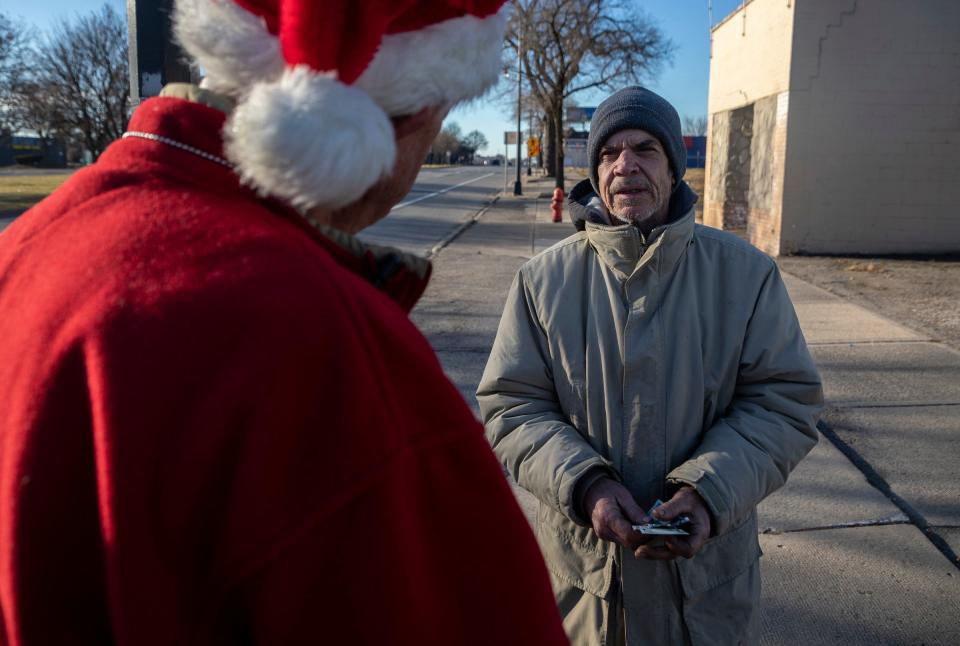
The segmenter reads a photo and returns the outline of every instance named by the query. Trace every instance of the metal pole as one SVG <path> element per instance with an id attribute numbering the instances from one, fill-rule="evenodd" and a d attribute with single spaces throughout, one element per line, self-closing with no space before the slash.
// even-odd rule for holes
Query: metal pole
<path id="1" fill-rule="evenodd" d="M 508 159 L 509 147 L 505 139 L 505 153 L 503 162 L 504 174 L 504 193 L 505 195 L 508 183 Z"/>
<path id="2" fill-rule="evenodd" d="M 708 0 L 707 6 L 708 14 L 708 38 L 709 54 L 709 58 L 712 59 L 712 35 L 713 25 L 713 7 L 712 0 Z"/>
<path id="3" fill-rule="evenodd" d="M 518 85 L 517 125 L 517 159 L 516 178 L 514 186 L 514 195 L 518 196 L 522 195 L 521 175 L 521 134 L 522 102 L 522 86 L 521 67 L 522 45 L 522 32 L 518 45 L 518 65 L 517 69 Z"/>
<path id="4" fill-rule="evenodd" d="M 172 0 L 127 0 L 130 93 L 132 106 L 138 105 L 142 99 L 157 95 L 165 84 L 173 82 L 191 82 L 196 80 L 183 51 L 171 36 L 170 17 L 172 9 Z"/>

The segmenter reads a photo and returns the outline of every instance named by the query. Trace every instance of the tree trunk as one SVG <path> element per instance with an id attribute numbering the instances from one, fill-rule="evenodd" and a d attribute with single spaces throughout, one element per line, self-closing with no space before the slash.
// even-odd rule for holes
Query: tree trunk
<path id="1" fill-rule="evenodd" d="M 554 152 L 556 140 L 554 117 L 551 110 L 545 115 L 546 135 L 543 145 L 546 163 L 546 172 L 548 177 L 554 177 L 556 169 L 555 162 L 555 156 Z"/>
<path id="2" fill-rule="evenodd" d="M 564 175 L 564 156 L 563 145 L 564 141 L 563 130 L 563 105 L 562 100 L 556 103 L 553 107 L 553 118 L 555 125 L 554 133 L 555 137 L 554 149 L 555 153 L 556 187 L 565 190 Z"/>

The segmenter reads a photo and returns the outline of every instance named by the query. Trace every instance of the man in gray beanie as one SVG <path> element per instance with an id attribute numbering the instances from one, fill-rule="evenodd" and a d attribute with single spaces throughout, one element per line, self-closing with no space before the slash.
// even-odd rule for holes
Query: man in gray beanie
<path id="1" fill-rule="evenodd" d="M 539 499 L 537 533 L 568 634 L 574 644 L 743 644 L 755 642 L 759 580 L 756 505 L 785 482 L 788 474 L 817 442 L 816 419 L 822 404 L 821 384 L 775 262 L 736 236 L 694 223 L 696 196 L 684 181 L 685 154 L 677 112 L 666 100 L 645 88 L 628 87 L 607 98 L 594 113 L 588 143 L 591 176 L 572 189 L 569 206 L 578 232 L 523 264 L 515 279 L 477 395 L 490 443 L 515 480 Z"/>

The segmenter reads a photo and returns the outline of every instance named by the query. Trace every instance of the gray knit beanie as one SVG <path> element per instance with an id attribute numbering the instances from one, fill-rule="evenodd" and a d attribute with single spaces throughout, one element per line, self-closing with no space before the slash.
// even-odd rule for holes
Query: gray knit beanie
<path id="1" fill-rule="evenodd" d="M 672 105 L 657 94 L 639 86 L 632 86 L 620 90 L 609 97 L 600 104 L 593 115 L 587 145 L 591 183 L 595 191 L 599 194 L 598 166 L 600 149 L 609 137 L 619 131 L 627 129 L 642 129 L 654 135 L 662 145 L 674 174 L 675 186 L 679 185 L 686 168 L 686 151 L 683 140 L 679 115 Z"/>

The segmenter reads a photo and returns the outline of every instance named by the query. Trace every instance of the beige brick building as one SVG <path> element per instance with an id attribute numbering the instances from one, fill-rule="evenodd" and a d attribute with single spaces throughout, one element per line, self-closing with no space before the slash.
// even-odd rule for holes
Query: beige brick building
<path id="1" fill-rule="evenodd" d="M 708 148 L 704 223 L 727 229 L 743 228 L 753 244 L 773 255 L 794 253 L 879 254 L 960 252 L 960 0 L 750 0 L 713 29 L 710 75 Z"/>

